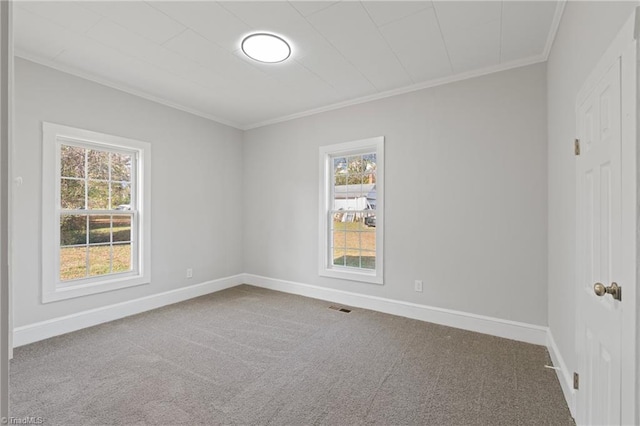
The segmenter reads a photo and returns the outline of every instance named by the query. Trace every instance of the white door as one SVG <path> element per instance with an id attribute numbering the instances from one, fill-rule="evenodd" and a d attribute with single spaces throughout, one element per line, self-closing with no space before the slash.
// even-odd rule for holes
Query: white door
<path id="1" fill-rule="evenodd" d="M 577 338 L 580 380 L 577 396 L 577 424 L 600 425 L 618 425 L 621 421 L 621 331 L 622 325 L 621 302 L 614 298 L 615 294 L 603 292 L 608 286 L 608 291 L 613 292 L 613 283 L 620 279 L 621 235 L 621 74 L 619 56 L 602 75 L 595 79 L 591 87 L 586 89 L 587 96 L 577 107 L 577 123 L 580 152 L 576 157 L 577 185 L 577 219 L 578 311 Z"/>

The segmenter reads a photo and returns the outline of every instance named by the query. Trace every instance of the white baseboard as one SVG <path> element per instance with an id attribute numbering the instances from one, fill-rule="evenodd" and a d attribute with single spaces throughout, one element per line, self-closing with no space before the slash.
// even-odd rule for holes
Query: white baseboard
<path id="1" fill-rule="evenodd" d="M 576 414 L 575 410 L 576 406 L 576 393 L 573 387 L 573 381 L 572 372 L 567 367 L 550 330 L 547 332 L 547 347 L 554 366 L 559 368 L 555 370 L 567 403 L 572 416 L 575 418 Z"/>
<path id="2" fill-rule="evenodd" d="M 243 282 L 255 286 L 342 304 L 439 324 L 495 336 L 539 345 L 546 346 L 550 354 L 554 366 L 558 368 L 556 372 L 565 398 L 572 415 L 575 419 L 575 399 L 576 395 L 573 389 L 573 378 L 561 355 L 551 332 L 548 327 L 484 316 L 475 314 L 383 298 L 295 282 L 276 279 L 250 274 L 244 274 Z"/>
<path id="3" fill-rule="evenodd" d="M 250 274 L 240 274 L 136 299 L 15 328 L 13 335 L 13 345 L 17 347 L 49 338 L 147 311 L 237 286 L 243 283 L 278 291 L 309 297 L 419 320 L 534 344 L 547 346 L 554 365 L 559 368 L 556 372 L 572 415 L 575 417 L 575 392 L 572 386 L 572 377 L 561 355 L 548 327 L 501 319 L 464 312 L 378 297 L 295 282 L 276 279 Z"/>
<path id="4" fill-rule="evenodd" d="M 112 305 L 85 311 L 53 319 L 15 328 L 13 335 L 13 346 L 17 347 L 56 336 L 118 319 L 204 295 L 222 290 L 242 284 L 244 275 L 240 274 L 197 284 Z"/>
<path id="5" fill-rule="evenodd" d="M 547 342 L 547 327 L 501 319 L 458 311 L 401 301 L 366 295 L 350 292 L 249 274 L 244 274 L 244 283 L 255 286 L 347 305 L 429 322 L 529 343 L 546 346 Z"/>

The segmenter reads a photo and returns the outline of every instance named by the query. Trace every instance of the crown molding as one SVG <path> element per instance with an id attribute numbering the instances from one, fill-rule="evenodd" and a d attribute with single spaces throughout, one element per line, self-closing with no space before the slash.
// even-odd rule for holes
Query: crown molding
<path id="1" fill-rule="evenodd" d="M 554 14 L 543 54 L 545 62 L 548 58 L 550 53 L 557 34 L 562 17 L 566 6 L 567 0 L 558 0 Z"/>
<path id="2" fill-rule="evenodd" d="M 18 49 L 14 50 L 14 56 L 81 78 L 151 101 L 178 110 L 228 126 L 235 128 L 239 130 L 244 130 L 243 126 L 238 123 L 197 110 L 165 99 L 131 87 L 111 81 L 101 77 L 69 67 L 49 59 L 41 58 Z"/>
<path id="3" fill-rule="evenodd" d="M 377 100 L 448 84 L 499 72 L 547 61 L 552 46 L 555 38 L 567 0 L 560 0 L 557 5 L 547 41 L 543 53 L 539 55 L 499 64 L 477 70 L 470 71 L 373 94 L 308 110 L 245 125 L 216 116 L 176 103 L 128 86 L 110 81 L 104 78 L 69 67 L 51 60 L 38 57 L 20 50 L 15 50 L 15 56 L 45 66 L 118 90 L 185 112 L 241 130 L 245 131 L 343 108 Z"/>
<path id="4" fill-rule="evenodd" d="M 499 72 L 547 61 L 543 55 L 537 55 L 532 57 L 517 60 L 495 65 L 481 69 L 453 75 L 420 83 L 374 94 L 309 110 L 263 121 L 244 126 L 241 130 L 249 130 L 253 129 L 309 116 L 338 109 L 408 93 L 465 80 Z"/>

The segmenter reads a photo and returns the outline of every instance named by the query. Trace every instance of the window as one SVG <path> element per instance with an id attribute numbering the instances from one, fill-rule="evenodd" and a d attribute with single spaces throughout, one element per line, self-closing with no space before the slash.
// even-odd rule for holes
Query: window
<path id="1" fill-rule="evenodd" d="M 321 147 L 320 152 L 320 261 L 319 274 L 323 276 L 381 284 L 383 283 L 383 215 L 384 137 L 362 140 Z"/>
<path id="2" fill-rule="evenodd" d="M 144 162 L 150 155 L 150 147 L 147 143 L 49 123 L 43 123 L 43 244 L 42 248 L 43 270 L 43 303 L 117 289 L 150 282 L 149 263 L 149 218 L 150 194 L 149 187 L 150 167 Z"/>

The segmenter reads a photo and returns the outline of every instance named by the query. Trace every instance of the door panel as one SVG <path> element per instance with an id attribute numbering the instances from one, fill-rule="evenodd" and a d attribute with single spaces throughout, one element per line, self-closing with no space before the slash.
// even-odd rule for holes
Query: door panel
<path id="1" fill-rule="evenodd" d="M 579 299 L 578 342 L 581 382 L 578 394 L 578 424 L 620 425 L 620 408 L 621 316 L 620 303 L 610 295 L 599 297 L 594 293 L 593 286 L 597 281 L 608 287 L 619 275 L 621 211 L 620 206 L 621 183 L 620 178 L 621 125 L 620 104 L 621 97 L 620 76 L 620 63 L 619 58 L 601 78 L 577 110 L 578 130 L 583 149 L 580 156 L 576 157 L 577 201 L 578 280 L 580 284 Z"/>

